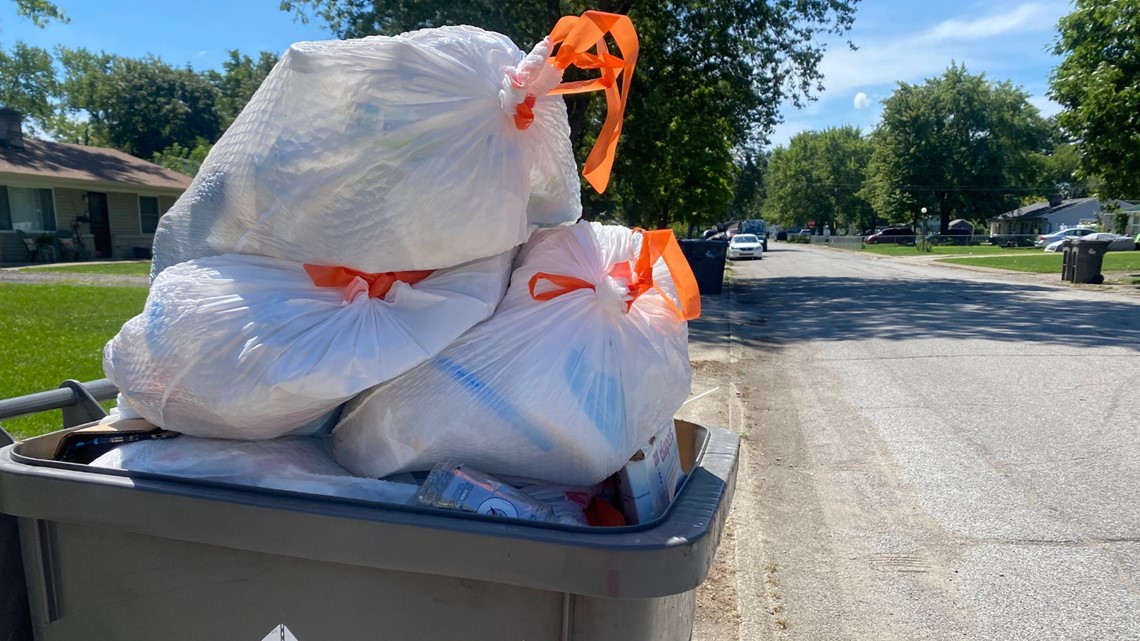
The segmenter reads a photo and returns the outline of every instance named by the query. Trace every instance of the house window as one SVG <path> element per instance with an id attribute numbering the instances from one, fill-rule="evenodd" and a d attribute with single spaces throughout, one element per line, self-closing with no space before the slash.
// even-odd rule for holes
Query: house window
<path id="1" fill-rule="evenodd" d="M 38 231 L 53 231 L 57 230 L 52 189 L 0 186 L 0 229 L 7 230 Z"/>
<path id="2" fill-rule="evenodd" d="M 141 233 L 148 234 L 152 234 L 156 232 L 159 216 L 159 202 L 157 197 L 147 196 L 139 196 L 140 223 Z"/>

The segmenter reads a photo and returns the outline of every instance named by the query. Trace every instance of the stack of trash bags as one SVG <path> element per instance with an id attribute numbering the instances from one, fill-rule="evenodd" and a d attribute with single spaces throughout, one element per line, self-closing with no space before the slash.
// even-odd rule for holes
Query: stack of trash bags
<path id="1" fill-rule="evenodd" d="M 564 19 L 527 55 L 502 35 L 467 26 L 427 29 L 394 36 L 292 45 L 206 159 L 190 188 L 161 219 L 154 240 L 151 290 L 143 313 L 128 321 L 104 349 L 104 370 L 120 391 L 115 417 L 138 418 L 181 436 L 126 444 L 95 459 L 92 465 L 411 505 L 415 504 L 571 524 L 632 524 L 661 514 L 681 477 L 672 417 L 690 393 L 686 322 L 700 314 L 696 282 L 672 234 L 580 221 L 582 195 L 562 93 L 605 90 L 609 114 L 582 174 L 599 192 L 606 188 L 636 57 L 637 38 L 627 17 L 589 12 Z M 563 71 L 571 65 L 600 70 L 596 80 L 562 83 Z M 636 468 L 647 459 L 662 469 L 649 476 Z M 621 48 L 621 57 L 605 49 L 606 35 Z"/>

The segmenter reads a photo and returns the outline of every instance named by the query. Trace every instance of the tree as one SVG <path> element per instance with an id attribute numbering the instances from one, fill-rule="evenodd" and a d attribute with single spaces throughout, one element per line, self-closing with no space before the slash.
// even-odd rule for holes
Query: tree
<path id="1" fill-rule="evenodd" d="M 1058 116 L 1059 125 L 1076 139 L 1081 158 L 1081 167 L 1086 175 L 1100 177 L 1101 199 L 1140 197 L 1140 119 L 1136 116 L 1140 101 L 1140 0 L 1076 0 L 1074 11 L 1060 20 L 1052 53 L 1064 58 L 1050 76 L 1050 96 L 1065 108 Z"/>
<path id="2" fill-rule="evenodd" d="M 766 199 L 765 176 L 768 169 L 771 152 L 762 151 L 757 153 L 747 153 L 737 163 L 737 177 L 733 190 L 733 197 L 731 205 L 731 217 L 741 219 L 751 219 L 760 217 L 762 208 Z"/>
<path id="3" fill-rule="evenodd" d="M 822 132 L 808 131 L 793 136 L 787 147 L 779 147 L 773 152 L 766 178 L 767 199 L 764 205 L 766 216 L 786 226 L 803 226 L 813 219 L 819 227 L 867 229 L 874 226 L 875 216 L 869 204 L 859 194 L 871 152 L 870 144 L 857 127 L 828 128 Z"/>
<path id="4" fill-rule="evenodd" d="M 677 222 L 713 221 L 724 216 L 732 201 L 737 157 L 760 148 L 779 119 L 779 105 L 785 99 L 801 105 L 822 88 L 818 65 L 824 51 L 818 37 L 823 33 L 846 33 L 852 24 L 857 0 L 805 0 L 775 3 L 753 0 L 636 2 L 632 0 L 602 0 L 588 3 L 580 0 L 521 0 L 505 3 L 494 0 L 431 0 L 395 3 L 376 0 L 284 0 L 281 8 L 325 21 L 336 35 L 348 38 L 450 24 L 472 24 L 504 33 L 526 50 L 549 31 L 559 17 L 593 9 L 630 15 L 638 31 L 641 47 L 610 189 L 602 199 L 584 195 L 587 216 L 618 208 L 620 218 L 629 223 L 661 227 Z M 587 95 L 568 99 L 572 141 L 582 162 L 603 115 L 599 97 Z"/>
<path id="5" fill-rule="evenodd" d="M 19 111 L 25 115 L 28 128 L 31 133 L 49 129 L 57 111 L 53 100 L 58 90 L 58 84 L 49 51 L 17 42 L 10 51 L 0 51 L 0 104 Z"/>
<path id="6" fill-rule="evenodd" d="M 236 50 L 230 50 L 228 59 L 223 64 L 223 72 L 211 71 L 206 72 L 206 76 L 217 90 L 217 99 L 216 106 L 222 129 L 227 129 L 248 102 L 277 62 L 278 56 L 270 52 L 261 51 L 256 61 Z"/>
<path id="7" fill-rule="evenodd" d="M 70 21 L 68 17 L 53 3 L 47 0 L 15 0 L 17 7 L 17 14 L 29 18 L 37 27 L 45 27 L 48 21 L 54 19 L 66 23 Z"/>
<path id="8" fill-rule="evenodd" d="M 1019 196 L 1036 190 L 1040 165 L 1033 156 L 1048 149 L 1049 129 L 1024 92 L 1007 82 L 989 82 L 984 75 L 970 75 L 964 66 L 952 65 L 942 76 L 918 85 L 902 83 L 886 101 L 882 118 L 871 137 L 873 150 L 862 195 L 871 203 L 878 214 L 896 223 L 913 219 L 922 206 L 939 213 L 941 230 L 944 234 L 951 218 L 986 219 L 1017 206 Z"/>
<path id="9" fill-rule="evenodd" d="M 11 51 L 0 50 L 0 105 L 21 111 L 27 119 L 26 123 L 32 133 L 50 128 L 49 124 L 56 114 L 53 99 L 58 87 L 50 53 L 43 49 L 18 41 Z M 47 0 L 16 0 L 17 14 L 28 18 L 37 26 L 42 28 L 52 19 L 66 23 L 70 21 L 57 6 Z"/>
<path id="10" fill-rule="evenodd" d="M 206 78 L 188 68 L 174 68 L 157 58 L 134 59 L 101 53 L 93 54 L 84 50 L 60 50 L 60 58 L 67 74 L 64 83 L 67 107 L 72 110 L 85 110 L 94 137 L 117 149 L 147 159 L 176 143 L 184 147 L 194 148 L 203 140 L 215 142 L 222 132 L 218 114 L 215 109 L 217 90 Z"/>
<path id="11" fill-rule="evenodd" d="M 192 177 L 195 176 L 207 156 L 213 145 L 206 141 L 200 140 L 198 145 L 193 148 L 184 147 L 180 143 L 175 143 L 164 150 L 153 155 L 152 162 L 172 170 Z"/>

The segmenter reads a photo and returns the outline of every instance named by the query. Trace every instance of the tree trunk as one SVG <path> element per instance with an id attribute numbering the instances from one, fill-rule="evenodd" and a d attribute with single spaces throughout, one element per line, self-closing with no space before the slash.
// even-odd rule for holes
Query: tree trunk
<path id="1" fill-rule="evenodd" d="M 939 227 L 941 235 L 947 233 L 949 223 L 951 219 L 952 209 L 949 193 L 942 193 L 939 201 L 940 221 L 940 225 Z"/>

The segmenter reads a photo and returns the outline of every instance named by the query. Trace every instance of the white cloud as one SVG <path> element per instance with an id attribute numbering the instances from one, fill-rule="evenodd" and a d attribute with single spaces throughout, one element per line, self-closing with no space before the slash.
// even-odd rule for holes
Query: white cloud
<path id="1" fill-rule="evenodd" d="M 856 94 L 853 102 L 855 109 L 865 109 L 871 105 L 871 100 L 865 92 L 860 92 Z"/>
<path id="2" fill-rule="evenodd" d="M 986 39 L 1021 31 L 1044 29 L 1051 29 L 1055 24 L 1059 16 L 1050 4 L 1043 3 L 1025 3 L 1008 12 L 984 17 L 973 20 L 950 19 L 939 24 L 921 37 L 928 41 L 953 41 Z"/>
<path id="3" fill-rule="evenodd" d="M 883 40 L 860 41 L 856 32 L 854 36 L 858 50 L 837 45 L 825 55 L 820 66 L 828 93 L 843 94 L 853 89 L 878 86 L 892 86 L 897 82 L 916 82 L 940 74 L 953 60 L 967 64 L 972 72 L 985 70 L 988 61 L 998 66 L 1048 58 L 1045 48 L 1052 37 L 1052 30 L 1058 19 L 1070 10 L 1067 4 L 1049 1 L 1023 3 L 1009 10 L 975 19 L 948 19 L 912 34 Z"/>

